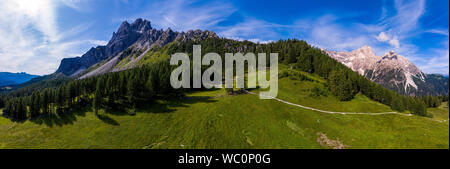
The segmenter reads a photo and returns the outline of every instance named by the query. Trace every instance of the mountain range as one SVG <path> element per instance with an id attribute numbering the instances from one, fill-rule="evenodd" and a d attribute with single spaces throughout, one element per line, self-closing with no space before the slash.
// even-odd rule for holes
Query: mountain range
<path id="1" fill-rule="evenodd" d="M 406 57 L 399 54 L 393 51 L 386 52 L 383 56 L 376 56 L 370 46 L 364 46 L 350 52 L 340 52 L 330 51 L 323 49 L 329 56 L 342 63 L 348 67 L 369 79 L 387 88 L 395 91 L 401 94 L 413 96 L 434 95 L 447 95 L 449 91 L 449 78 L 438 74 L 425 74 Z"/>
<path id="2" fill-rule="evenodd" d="M 212 31 L 190 30 L 186 32 L 177 32 L 173 31 L 169 28 L 165 30 L 152 28 L 150 21 L 141 19 L 137 19 L 133 23 L 123 22 L 117 31 L 112 34 L 112 37 L 106 46 L 98 46 L 89 50 L 80 57 L 62 59 L 59 69 L 54 73 L 82 79 L 110 72 L 119 71 L 132 68 L 136 66 L 153 47 L 160 47 L 174 41 L 181 41 L 188 42 L 194 40 L 202 40 L 211 37 L 219 37 Z M 354 50 L 350 52 L 340 52 L 330 51 L 323 49 L 329 56 L 369 79 L 401 94 L 413 96 L 432 95 L 441 95 L 448 94 L 449 88 L 449 84 L 448 77 L 436 74 L 425 74 L 405 57 L 398 54 L 393 51 L 389 51 L 383 56 L 376 56 L 370 46 L 364 46 L 359 49 Z"/>
<path id="3" fill-rule="evenodd" d="M 210 31 L 191 30 L 186 32 L 174 32 L 169 28 L 166 30 L 158 30 L 153 28 L 148 20 L 138 19 L 132 23 L 123 22 L 117 31 L 113 33 L 112 37 L 106 46 L 98 46 L 95 48 L 91 48 L 90 50 L 80 57 L 70 58 L 63 59 L 56 73 L 61 73 L 67 76 L 84 78 L 101 74 L 114 71 L 118 71 L 126 69 L 133 68 L 140 59 L 152 48 L 156 46 L 163 46 L 175 40 L 182 40 L 186 42 L 196 39 L 204 39 L 210 37 L 218 37 L 214 32 Z M 128 63 L 120 67 L 116 67 L 127 55 L 134 55 Z"/>
<path id="4" fill-rule="evenodd" d="M 11 85 L 20 84 L 28 81 L 36 77 L 39 77 L 36 75 L 31 75 L 23 72 L 19 73 L 1 72 L 0 73 L 0 86 L 4 86 Z"/>

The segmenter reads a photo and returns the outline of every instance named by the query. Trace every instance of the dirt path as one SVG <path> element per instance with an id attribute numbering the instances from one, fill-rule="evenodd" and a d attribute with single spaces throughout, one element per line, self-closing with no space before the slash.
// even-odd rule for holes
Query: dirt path
<path id="1" fill-rule="evenodd" d="M 368 113 L 350 112 L 337 112 L 322 110 L 305 106 L 289 102 L 278 98 L 268 96 L 271 98 L 280 102 L 294 106 L 299 107 L 306 109 L 320 112 L 324 113 L 333 114 L 353 115 L 355 114 L 362 115 L 379 115 L 394 114 L 406 116 L 412 116 L 412 114 L 408 114 L 395 112 L 390 112 L 372 113 Z M 256 95 L 260 95 L 257 93 L 251 92 L 247 90 L 242 90 L 245 92 L 249 94 Z"/>
<path id="2" fill-rule="evenodd" d="M 413 114 L 408 113 L 410 114 L 395 112 L 387 112 L 373 113 L 367 112 L 369 113 L 353 112 L 337 112 L 322 110 L 305 106 L 297 104 L 276 98 L 275 97 L 267 96 L 268 97 L 269 97 L 280 102 L 294 106 L 299 107 L 306 109 L 320 112 L 324 113 L 333 114 L 352 115 L 382 115 L 393 114 L 405 116 L 412 116 Z M 248 91 L 248 90 L 243 89 L 243 91 L 249 94 L 256 95 L 260 96 L 259 95 L 258 93 Z M 441 123 L 445 123 L 450 120 L 447 119 L 442 121 L 434 119 L 428 119 Z"/>

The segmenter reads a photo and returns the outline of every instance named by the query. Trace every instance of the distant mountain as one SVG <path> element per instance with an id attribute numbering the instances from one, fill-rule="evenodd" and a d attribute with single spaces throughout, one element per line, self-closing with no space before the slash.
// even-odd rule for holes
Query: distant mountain
<path id="1" fill-rule="evenodd" d="M 371 47 L 367 46 L 364 46 L 350 52 L 337 52 L 324 50 L 329 56 L 333 58 L 372 81 L 384 86 L 385 87 L 396 91 L 401 94 L 414 96 L 431 95 L 439 95 L 448 94 L 449 90 L 449 78 L 436 74 L 426 74 L 424 73 L 405 57 L 398 54 L 393 51 L 389 51 L 382 56 L 375 56 Z"/>
<path id="2" fill-rule="evenodd" d="M 36 75 L 31 75 L 23 72 L 21 73 L 20 73 L 1 72 L 0 73 L 0 86 L 4 86 L 11 85 L 20 84 L 28 81 L 36 77 L 40 77 Z"/>
<path id="3" fill-rule="evenodd" d="M 66 58 L 62 60 L 59 69 L 54 73 L 61 73 L 67 76 L 84 78 L 101 74 L 113 71 L 117 71 L 134 67 L 135 63 L 142 58 L 141 54 L 145 54 L 150 49 L 156 46 L 163 46 L 175 40 L 184 40 L 188 41 L 192 38 L 196 38 L 217 37 L 217 36 L 214 32 L 208 31 L 203 32 L 199 30 L 195 31 L 181 32 L 174 32 L 169 28 L 166 30 L 158 30 L 151 27 L 150 21 L 139 19 L 130 24 L 126 21 L 121 24 L 117 32 L 114 32 L 111 39 L 106 46 L 99 46 L 95 48 L 92 48 L 80 57 L 70 58 Z M 126 56 L 131 54 L 136 55 L 132 59 L 131 64 L 129 64 L 120 68 L 116 68 L 116 65 Z"/>
<path id="4" fill-rule="evenodd" d="M 159 30 L 152 28 L 149 20 L 137 19 L 133 23 L 123 22 L 117 31 L 112 34 L 112 37 L 106 46 L 99 46 L 92 48 L 80 57 L 70 58 L 66 58 L 62 60 L 60 66 L 55 74 L 60 74 L 81 79 L 106 73 L 124 70 L 136 67 L 137 63 L 139 63 L 152 48 L 157 47 L 161 47 L 175 41 L 183 43 L 195 40 L 202 40 L 211 37 L 219 37 L 212 31 L 190 30 L 186 32 L 177 32 L 173 31 L 169 28 L 165 30 Z M 448 94 L 448 78 L 438 75 L 431 75 L 425 74 L 406 58 L 392 51 L 387 53 L 383 56 L 376 56 L 368 45 L 361 48 L 350 52 L 342 52 L 326 51 L 328 55 L 342 63 L 353 70 L 373 81 L 397 92 L 406 95 L 437 95 Z"/>
<path id="5" fill-rule="evenodd" d="M 80 57 L 70 58 L 66 58 L 62 60 L 60 66 L 56 72 L 57 73 L 62 73 L 68 76 L 75 76 L 82 72 L 93 65 L 111 56 L 113 56 L 120 52 L 121 52 L 136 42 L 137 39 L 143 35 L 143 33 L 151 29 L 150 22 L 139 19 L 130 25 L 130 24 L 124 21 L 118 30 L 116 34 L 114 31 L 112 38 L 106 46 L 99 46 L 95 48 L 92 48 Z"/>

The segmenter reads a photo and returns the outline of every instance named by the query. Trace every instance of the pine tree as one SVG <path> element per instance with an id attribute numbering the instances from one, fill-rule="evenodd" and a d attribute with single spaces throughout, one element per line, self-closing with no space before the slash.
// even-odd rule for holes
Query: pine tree
<path id="1" fill-rule="evenodd" d="M 96 88 L 94 96 L 94 100 L 93 104 L 95 112 L 95 114 L 97 114 L 99 109 L 99 107 L 100 109 L 103 101 L 103 94 L 102 90 L 104 89 L 103 79 L 101 78 L 100 77 L 97 81 Z"/>
<path id="2" fill-rule="evenodd" d="M 149 97 L 153 97 L 155 90 L 154 88 L 155 84 L 154 86 L 154 81 L 153 77 L 151 73 L 149 73 L 146 84 L 146 92 L 147 90 L 146 96 Z"/>
<path id="3" fill-rule="evenodd" d="M 116 92 L 114 90 L 114 80 L 112 75 L 109 75 L 107 78 L 105 87 L 107 92 L 108 100 L 108 104 L 109 106 L 113 106 L 114 104 L 115 98 L 115 94 Z"/>
<path id="4" fill-rule="evenodd" d="M 137 86 L 138 85 L 137 78 L 135 76 L 131 76 L 129 80 L 128 79 L 127 90 L 128 93 L 127 93 L 129 101 L 132 105 L 134 110 L 136 107 L 136 103 L 138 95 L 138 91 Z"/>
<path id="5" fill-rule="evenodd" d="M 336 71 L 332 71 L 329 76 L 328 82 L 331 92 L 341 101 L 348 101 L 352 99 L 356 93 L 354 93 L 352 85 L 350 80 L 346 78 L 346 77 L 343 70 L 338 70 Z"/>
<path id="6" fill-rule="evenodd" d="M 426 105 L 423 100 L 422 100 L 418 98 L 414 98 L 416 99 L 412 99 L 412 104 L 411 109 L 412 113 L 420 116 L 428 116 L 426 108 Z"/>
<path id="7" fill-rule="evenodd" d="M 396 110 L 400 112 L 403 112 L 405 109 L 403 102 L 403 99 L 399 97 L 395 97 L 393 98 L 392 99 L 391 108 L 394 110 Z"/>
<path id="8" fill-rule="evenodd" d="M 0 109 L 5 107 L 5 103 L 1 97 L 0 100 Z"/>
<path id="9" fill-rule="evenodd" d="M 64 92 L 63 87 L 59 87 L 56 92 L 55 95 L 55 101 L 57 108 L 57 112 L 60 113 L 62 112 L 64 105 Z"/>
<path id="10" fill-rule="evenodd" d="M 44 90 L 44 91 L 45 92 L 41 93 L 40 100 L 40 106 L 38 107 L 41 107 L 43 111 L 43 114 L 47 114 L 48 112 L 48 107 L 49 101 L 48 94 L 48 90 Z"/>
<path id="11" fill-rule="evenodd" d="M 68 84 L 66 88 L 66 100 L 68 104 L 67 104 L 70 110 L 72 108 L 73 102 L 75 98 L 76 94 L 76 89 L 74 85 L 74 83 L 68 83 Z"/>
<path id="12" fill-rule="evenodd" d="M 38 93 L 39 92 L 34 92 L 31 97 L 30 104 L 30 116 L 33 118 L 38 117 L 40 113 L 39 110 L 39 97 L 40 97 Z"/>
<path id="13" fill-rule="evenodd" d="M 287 62 L 288 64 L 291 63 L 296 63 L 297 61 L 296 57 L 297 57 L 293 48 L 292 46 L 290 49 L 289 47 L 288 54 L 288 58 Z"/>
<path id="14" fill-rule="evenodd" d="M 16 118 L 20 120 L 25 120 L 26 118 L 26 108 L 24 102 L 24 98 L 19 98 L 17 102 L 17 113 Z"/>
<path id="15" fill-rule="evenodd" d="M 118 86 L 118 94 L 122 96 L 125 96 L 126 95 L 127 85 L 125 77 L 125 73 L 120 73 L 118 79 L 119 79 Z"/>

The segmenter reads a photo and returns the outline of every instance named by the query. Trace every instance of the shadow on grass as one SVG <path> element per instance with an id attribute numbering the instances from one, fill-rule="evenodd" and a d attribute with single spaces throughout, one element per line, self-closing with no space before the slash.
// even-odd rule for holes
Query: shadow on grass
<path id="1" fill-rule="evenodd" d="M 102 114 L 98 114 L 96 115 L 98 119 L 99 119 L 105 123 L 116 126 L 120 126 L 120 125 L 117 121 L 106 115 Z"/>
<path id="2" fill-rule="evenodd" d="M 135 112 L 144 113 L 170 113 L 176 111 L 180 107 L 189 107 L 189 105 L 199 103 L 213 103 L 218 101 L 213 99 L 215 97 L 205 96 L 187 96 L 176 98 L 175 97 L 169 98 L 155 98 L 155 100 L 145 101 L 147 100 L 140 100 L 137 106 L 136 110 L 131 109 L 132 104 L 122 100 L 121 101 L 117 101 L 113 104 L 105 105 L 103 109 L 104 113 L 96 115 L 101 121 L 111 125 L 120 126 L 118 122 L 106 114 L 117 116 L 134 116 Z M 32 119 L 30 121 L 37 124 L 44 124 L 50 127 L 67 125 L 72 124 L 77 120 L 77 116 L 82 116 L 83 118 L 86 114 L 84 113 L 91 111 L 91 106 L 83 106 L 85 107 L 74 108 L 74 110 L 61 113 L 45 115 Z"/>
<path id="3" fill-rule="evenodd" d="M 32 122 L 38 124 L 44 124 L 48 126 L 49 127 L 57 126 L 61 126 L 69 124 L 73 124 L 77 119 L 77 116 L 81 116 L 83 117 L 85 116 L 85 112 L 89 109 L 86 107 L 82 108 L 81 108 L 70 111 L 58 113 L 56 114 L 53 113 L 45 115 L 40 115 L 42 116 L 32 119 L 29 120 Z"/>
<path id="4" fill-rule="evenodd" d="M 119 116 L 132 115 L 127 111 L 127 107 L 123 106 L 119 102 L 119 104 L 108 105 L 104 106 L 104 111 L 105 113 L 117 116 Z"/>
<path id="5" fill-rule="evenodd" d="M 165 100 L 156 100 L 147 104 L 141 104 L 136 110 L 137 112 L 156 113 L 170 113 L 175 111 L 180 107 L 189 107 L 189 105 L 199 103 L 213 103 L 218 101 L 216 100 L 212 100 L 215 98 L 208 96 L 187 96 L 189 97 L 176 98 L 172 98 Z"/>

